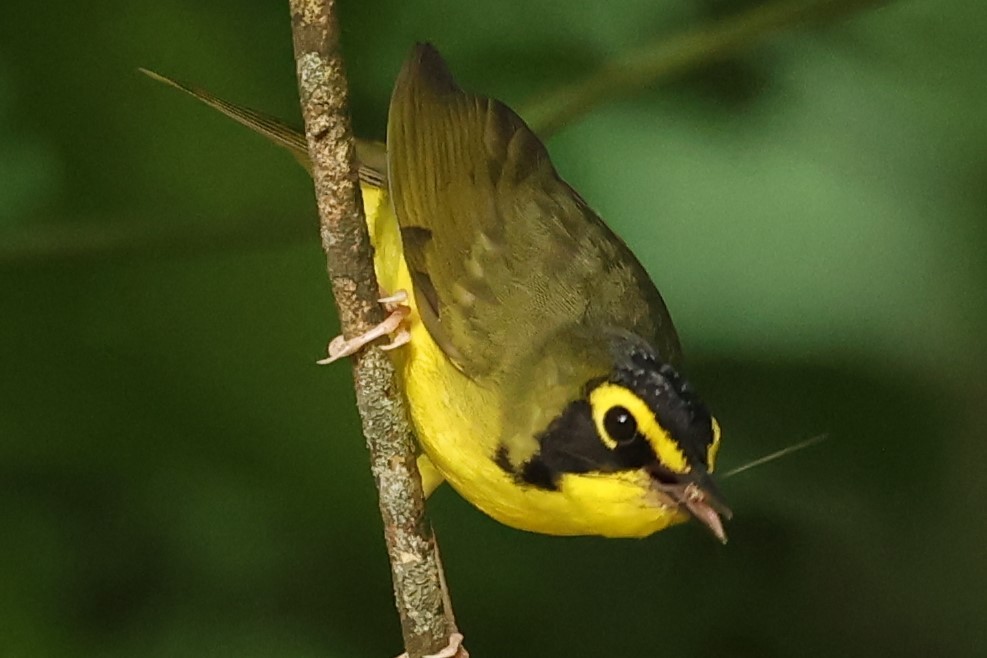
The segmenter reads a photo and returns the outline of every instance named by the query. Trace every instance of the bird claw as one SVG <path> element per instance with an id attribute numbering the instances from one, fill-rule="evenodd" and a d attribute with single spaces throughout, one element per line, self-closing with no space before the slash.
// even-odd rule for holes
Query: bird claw
<path id="1" fill-rule="evenodd" d="M 464 636 L 457 632 L 450 635 L 448 645 L 435 654 L 430 654 L 423 657 L 425 658 L 469 658 L 469 653 L 463 645 Z M 396 658 L 408 658 L 408 653 L 406 652 Z"/>
<path id="2" fill-rule="evenodd" d="M 401 290 L 393 295 L 383 297 L 379 300 L 389 312 L 388 317 L 382 322 L 360 335 L 347 339 L 341 335 L 337 336 L 330 341 L 327 351 L 327 357 L 316 362 L 320 365 L 328 365 L 342 358 L 355 354 L 368 344 L 384 336 L 397 332 L 392 341 L 380 348 L 384 350 L 392 350 L 410 342 L 410 332 L 402 325 L 411 312 L 410 307 L 404 304 L 408 298 L 407 293 Z"/>
<path id="3" fill-rule="evenodd" d="M 380 349 L 384 351 L 390 351 L 409 343 L 411 339 L 411 334 L 406 328 L 400 327 L 391 342 L 385 345 L 380 346 Z"/>
<path id="4" fill-rule="evenodd" d="M 384 304 L 386 309 L 392 311 L 401 305 L 405 305 L 408 299 L 408 295 L 406 291 L 402 289 L 391 295 L 382 297 L 377 300 L 379 303 Z"/>

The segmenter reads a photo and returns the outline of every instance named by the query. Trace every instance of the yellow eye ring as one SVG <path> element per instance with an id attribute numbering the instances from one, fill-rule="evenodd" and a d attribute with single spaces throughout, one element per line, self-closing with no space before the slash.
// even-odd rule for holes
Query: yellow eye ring
<path id="1" fill-rule="evenodd" d="M 608 431 L 606 420 L 608 413 L 615 408 L 624 408 L 634 420 L 637 434 L 641 435 L 648 441 L 662 465 L 673 472 L 680 473 L 688 472 L 689 466 L 684 454 L 677 444 L 660 424 L 647 404 L 631 390 L 617 384 L 606 382 L 596 387 L 590 392 L 589 397 L 593 419 L 600 439 L 608 448 L 615 449 L 619 443 Z"/>

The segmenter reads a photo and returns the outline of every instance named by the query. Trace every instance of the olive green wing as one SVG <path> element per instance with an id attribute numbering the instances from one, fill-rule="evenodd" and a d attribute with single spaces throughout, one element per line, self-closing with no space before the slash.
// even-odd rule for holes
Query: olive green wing
<path id="1" fill-rule="evenodd" d="M 416 301 L 426 328 L 452 362 L 471 378 L 494 376 L 562 326 L 611 327 L 632 332 L 653 343 L 666 359 L 674 362 L 680 353 L 677 337 L 663 301 L 640 263 L 572 188 L 559 178 L 542 143 L 514 112 L 498 101 L 464 92 L 456 84 L 439 54 L 430 45 L 417 45 L 396 81 L 390 107 L 388 129 L 388 176 L 394 207 L 401 228 L 406 259 L 415 285 Z"/>
<path id="2" fill-rule="evenodd" d="M 260 134 L 272 142 L 290 151 L 299 163 L 311 174 L 311 165 L 306 138 L 304 133 L 278 119 L 262 113 L 224 100 L 207 91 L 140 67 L 140 72 L 157 81 L 188 94 L 210 107 L 239 123 Z M 356 150 L 361 182 L 378 187 L 386 186 L 386 153 L 384 145 L 377 142 L 356 139 Z"/>

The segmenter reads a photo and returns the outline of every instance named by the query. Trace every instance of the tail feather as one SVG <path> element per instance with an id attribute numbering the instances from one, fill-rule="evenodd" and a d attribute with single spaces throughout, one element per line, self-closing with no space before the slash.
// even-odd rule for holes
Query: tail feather
<path id="1" fill-rule="evenodd" d="M 306 139 L 304 133 L 276 118 L 235 104 L 219 98 L 207 91 L 140 67 L 140 72 L 157 81 L 186 93 L 228 117 L 258 133 L 277 145 L 287 149 L 311 175 L 312 168 Z M 359 175 L 363 183 L 380 188 L 386 187 L 386 150 L 384 145 L 378 142 L 357 139 L 356 146 L 357 158 L 360 164 Z"/>

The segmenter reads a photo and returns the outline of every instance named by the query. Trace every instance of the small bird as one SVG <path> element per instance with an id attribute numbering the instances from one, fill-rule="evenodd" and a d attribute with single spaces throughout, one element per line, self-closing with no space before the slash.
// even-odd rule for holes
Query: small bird
<path id="1" fill-rule="evenodd" d="M 392 334 L 391 351 L 422 451 L 418 461 L 427 494 L 445 481 L 476 507 L 507 526 L 545 534 L 643 537 L 693 517 L 725 543 L 723 520 L 731 516 L 711 477 L 720 443 L 720 426 L 681 372 L 681 346 L 666 306 L 646 271 L 628 248 L 557 173 L 542 142 L 515 112 L 499 101 L 462 91 L 434 46 L 414 46 L 396 81 L 390 103 L 386 145 L 358 142 L 363 200 L 375 253 L 376 272 L 391 315 L 375 332 L 332 343 L 329 362 L 383 335 Z M 292 151 L 308 167 L 305 136 L 277 120 L 221 100 L 208 93 L 146 71 L 150 76 L 183 90 Z"/>

